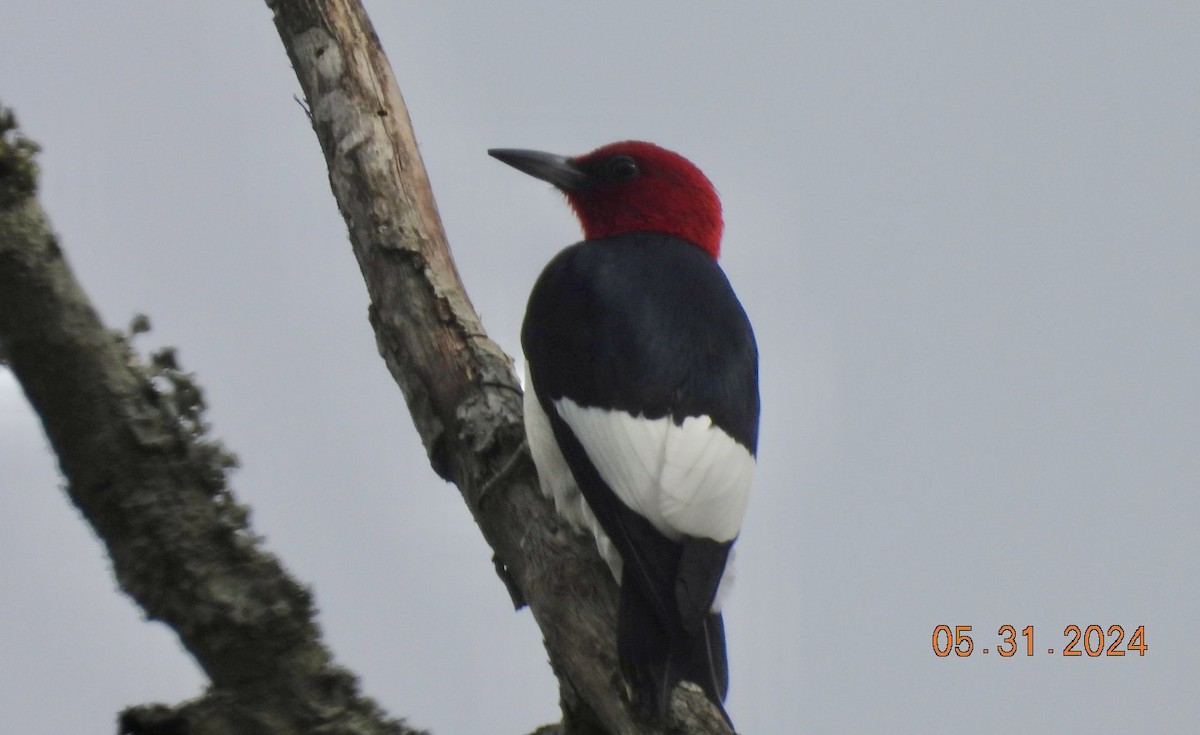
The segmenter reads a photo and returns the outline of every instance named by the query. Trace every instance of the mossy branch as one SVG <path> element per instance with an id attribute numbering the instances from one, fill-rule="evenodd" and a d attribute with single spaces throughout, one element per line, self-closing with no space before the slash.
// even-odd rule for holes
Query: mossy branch
<path id="1" fill-rule="evenodd" d="M 291 578 L 250 528 L 247 509 L 236 501 L 226 481 L 236 458 L 208 434 L 202 391 L 171 350 L 158 352 L 148 365 L 137 356 L 126 334 L 105 328 L 71 272 L 36 198 L 36 146 L 18 136 L 12 114 L 1 112 L 4 130 L 0 140 L 0 236 L 0 341 L 10 367 L 41 420 L 66 481 L 66 492 L 107 548 L 119 585 L 150 617 L 173 628 L 211 681 L 209 693 L 180 707 L 135 708 L 123 714 L 120 728 L 128 733 L 344 733 L 404 735 L 415 732 L 387 716 L 359 691 L 354 675 L 336 665 L 321 639 L 308 589 Z M 148 319 L 136 318 L 130 334 L 148 329 Z"/>

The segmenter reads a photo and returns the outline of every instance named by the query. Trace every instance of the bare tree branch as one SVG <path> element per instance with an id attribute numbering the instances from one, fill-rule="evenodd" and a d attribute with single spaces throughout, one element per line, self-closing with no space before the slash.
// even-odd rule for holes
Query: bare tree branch
<path id="1" fill-rule="evenodd" d="M 520 389 L 507 356 L 485 334 L 453 264 L 402 96 L 374 30 L 359 0 L 267 0 L 308 103 L 313 125 L 327 162 L 332 189 L 345 220 L 371 299 L 371 318 L 381 353 L 404 395 L 436 472 L 457 485 L 505 572 L 529 604 L 544 635 L 548 653 L 560 680 L 566 732 L 649 733 L 657 730 L 631 713 L 614 662 L 616 587 L 591 545 L 566 530 L 537 488 L 536 475 L 523 443 Z M 728 732 L 716 710 L 694 692 L 683 691 L 682 716 L 709 721 L 713 732 Z M 687 731 L 700 732 L 701 723 L 691 722 Z"/>
<path id="2" fill-rule="evenodd" d="M 67 482 L 67 493 L 105 544 L 120 586 L 153 618 L 171 626 L 211 680 L 209 694 L 180 708 L 138 708 L 122 715 L 122 733 L 349 733 L 403 735 L 415 732 L 386 716 L 372 701 L 360 695 L 355 677 L 334 663 L 315 623 L 310 592 L 287 575 L 276 558 L 264 550 L 225 482 L 234 457 L 207 436 L 201 391 L 166 350 L 148 367 L 135 356 L 123 334 L 106 330 L 67 266 L 46 217 L 36 200 L 35 147 L 14 134 L 15 121 L 0 109 L 0 340 L 9 364 L 43 424 Z M 144 318 L 137 320 L 134 331 L 145 329 Z"/>

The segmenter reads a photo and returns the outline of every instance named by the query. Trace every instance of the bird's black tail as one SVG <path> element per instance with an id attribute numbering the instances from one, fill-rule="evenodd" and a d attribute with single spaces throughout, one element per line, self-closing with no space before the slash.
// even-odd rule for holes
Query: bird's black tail
<path id="1" fill-rule="evenodd" d="M 732 724 L 722 705 L 728 689 L 728 672 L 723 621 L 720 613 L 709 613 L 690 634 L 681 625 L 670 631 L 663 625 L 649 601 L 643 596 L 634 584 L 622 584 L 618 624 L 618 651 L 622 672 L 631 686 L 634 703 L 644 713 L 664 717 L 669 709 L 671 693 L 680 681 L 690 681 L 701 687 L 710 701 L 715 705 L 732 729 Z"/>

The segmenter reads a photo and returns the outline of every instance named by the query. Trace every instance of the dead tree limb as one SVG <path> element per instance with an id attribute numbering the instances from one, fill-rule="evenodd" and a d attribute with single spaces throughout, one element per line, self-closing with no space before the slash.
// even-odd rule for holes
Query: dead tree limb
<path id="1" fill-rule="evenodd" d="M 568 732 L 650 733 L 655 727 L 634 717 L 621 690 L 614 657 L 615 586 L 591 545 L 566 531 L 538 491 L 535 472 L 523 443 L 520 390 L 509 359 L 486 335 L 468 299 L 454 265 L 399 87 L 366 13 L 358 0 L 267 0 L 311 111 L 313 126 L 324 153 L 335 198 L 344 217 L 371 301 L 370 314 L 381 353 L 404 394 L 435 471 L 457 485 L 498 559 L 498 566 L 528 603 L 544 635 L 547 649 L 561 684 L 564 724 Z M 679 713 L 693 713 L 687 732 L 728 732 L 715 711 L 690 701 L 694 691 L 683 694 Z"/>

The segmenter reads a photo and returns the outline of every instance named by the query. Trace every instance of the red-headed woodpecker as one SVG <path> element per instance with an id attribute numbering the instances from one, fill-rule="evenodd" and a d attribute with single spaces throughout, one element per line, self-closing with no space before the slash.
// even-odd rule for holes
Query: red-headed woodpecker
<path id="1" fill-rule="evenodd" d="M 489 155 L 561 189 L 582 224 L 585 240 L 564 249 L 544 268 L 530 296 L 521 336 L 526 362 L 525 425 L 542 488 L 569 522 L 592 533 L 620 586 L 618 659 L 638 708 L 664 714 L 673 688 L 681 680 L 697 683 L 723 714 L 728 674 L 720 600 L 730 576 L 729 556 L 743 519 L 755 462 L 759 413 L 756 346 L 750 323 L 717 261 L 723 224 L 717 192 L 701 171 L 683 157 L 650 143 L 630 141 L 611 144 L 574 159 L 527 150 L 493 149 Z"/>

